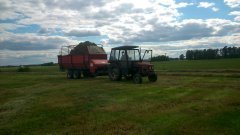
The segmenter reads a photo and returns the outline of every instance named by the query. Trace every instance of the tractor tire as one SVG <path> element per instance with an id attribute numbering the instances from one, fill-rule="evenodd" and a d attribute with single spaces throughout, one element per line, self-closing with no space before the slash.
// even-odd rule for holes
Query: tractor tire
<path id="1" fill-rule="evenodd" d="M 132 80 L 133 78 L 133 76 L 131 75 L 126 75 L 123 77 L 127 80 Z"/>
<path id="2" fill-rule="evenodd" d="M 143 83 L 142 82 L 142 76 L 138 73 L 134 75 L 133 78 L 134 83 L 139 84 Z"/>
<path id="3" fill-rule="evenodd" d="M 118 81 L 121 80 L 122 77 L 120 69 L 117 67 L 113 67 L 109 69 L 109 76 L 110 80 L 114 81 Z"/>
<path id="4" fill-rule="evenodd" d="M 81 76 L 81 72 L 80 72 L 77 70 L 76 69 L 73 73 L 73 78 L 75 79 L 79 79 Z"/>
<path id="5" fill-rule="evenodd" d="M 155 72 L 151 72 L 150 74 L 149 72 L 148 78 L 150 82 L 156 82 L 157 80 L 157 74 Z"/>
<path id="6" fill-rule="evenodd" d="M 72 70 L 68 70 L 67 73 L 67 78 L 69 79 L 73 79 L 73 71 Z"/>
<path id="7" fill-rule="evenodd" d="M 86 71 L 81 72 L 83 73 L 83 77 L 86 78 L 90 77 L 89 76 L 89 72 L 85 70 Z"/>

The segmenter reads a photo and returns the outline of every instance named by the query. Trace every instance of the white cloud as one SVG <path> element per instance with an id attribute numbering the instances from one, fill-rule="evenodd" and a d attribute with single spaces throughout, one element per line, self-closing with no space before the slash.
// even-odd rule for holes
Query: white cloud
<path id="1" fill-rule="evenodd" d="M 214 3 L 204 2 L 200 2 L 198 6 L 196 7 L 208 8 L 212 7 L 216 4 Z"/>
<path id="2" fill-rule="evenodd" d="M 240 22 L 240 11 L 232 11 L 234 12 L 230 12 L 229 15 L 236 16 L 234 19 L 235 21 Z"/>
<path id="3" fill-rule="evenodd" d="M 81 29 L 83 30 L 79 29 L 75 29 L 71 30 L 65 33 L 67 34 L 64 35 L 71 36 L 81 37 L 96 36 L 100 36 L 100 32 L 96 29 Z"/>
<path id="4" fill-rule="evenodd" d="M 240 22 L 240 16 L 238 16 L 234 18 L 234 20 Z"/>
<path id="5" fill-rule="evenodd" d="M 240 6 L 240 1 L 238 0 L 224 0 L 224 3 L 227 3 L 225 4 L 232 8 L 239 8 Z"/>
<path id="6" fill-rule="evenodd" d="M 230 12 L 229 15 L 238 16 L 240 16 L 240 11 L 232 11 L 234 12 Z"/>
<path id="7" fill-rule="evenodd" d="M 1 23 L 0 26 L 0 33 L 3 32 L 10 30 L 14 30 L 18 28 L 24 27 L 24 25 L 15 24 L 11 23 Z"/>
<path id="8" fill-rule="evenodd" d="M 235 35 L 231 36 L 211 37 L 196 39 L 190 40 L 186 40 L 174 42 L 168 42 L 160 43 L 148 44 L 146 43 L 140 46 L 145 48 L 152 49 L 153 51 L 153 55 L 163 55 L 166 53 L 168 56 L 173 57 L 177 57 L 181 54 L 186 54 L 184 53 L 188 50 L 199 49 L 205 49 L 212 48 L 210 49 L 217 48 L 222 48 L 225 46 L 235 46 L 240 47 L 239 43 L 240 41 L 240 35 Z"/>
<path id="9" fill-rule="evenodd" d="M 0 34 L 1 38 L 0 39 L 0 50 L 8 49 L 9 50 L 41 50 L 56 49 L 61 47 L 59 46 L 66 45 L 75 43 L 78 43 L 78 41 L 72 40 L 68 38 L 60 36 L 40 36 L 36 34 L 21 34 L 3 33 L 5 34 Z"/>
<path id="10" fill-rule="evenodd" d="M 219 9 L 215 7 L 214 7 L 211 9 L 215 12 L 219 11 Z"/>
<path id="11" fill-rule="evenodd" d="M 48 62 L 57 62 L 57 60 L 56 56 L 58 55 L 59 49 L 52 49 L 50 50 L 37 50 L 39 51 L 31 50 L 27 50 L 29 51 L 23 50 L 14 51 L 12 50 L 0 50 L 0 66 L 9 65 L 18 65 L 35 64 L 40 64 Z"/>
<path id="12" fill-rule="evenodd" d="M 200 2 L 198 6 L 196 7 L 201 8 L 208 8 L 215 12 L 219 11 L 219 9 L 213 6 L 215 6 L 215 3 L 204 2 Z"/>
<path id="13" fill-rule="evenodd" d="M 184 8 L 185 7 L 194 5 L 194 3 L 190 3 L 182 2 L 175 5 L 176 8 Z"/>
<path id="14" fill-rule="evenodd" d="M 219 36 L 224 36 L 229 35 L 240 32 L 240 23 L 233 22 L 229 20 L 219 19 L 211 19 L 205 20 L 197 19 L 199 20 L 193 19 L 187 19 L 189 20 L 185 20 L 175 23 L 171 24 L 173 25 L 165 24 L 160 22 L 156 23 L 155 21 L 147 24 L 151 24 L 152 28 L 153 29 L 141 29 L 140 31 L 136 32 L 132 31 L 130 27 L 129 30 L 120 31 L 122 32 L 120 33 L 112 33 L 116 36 L 110 36 L 110 42 L 119 43 L 126 43 L 147 42 L 164 42 L 173 41 L 186 40 L 190 40 L 198 38 L 210 37 Z"/>

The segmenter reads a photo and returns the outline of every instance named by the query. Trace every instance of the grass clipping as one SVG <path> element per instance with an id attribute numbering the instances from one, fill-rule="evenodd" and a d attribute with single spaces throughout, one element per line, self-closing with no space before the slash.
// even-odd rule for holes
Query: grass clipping
<path id="1" fill-rule="evenodd" d="M 88 49 L 91 48 L 99 48 L 95 43 L 87 41 L 83 42 L 80 43 L 70 51 L 70 54 L 73 55 L 80 55 L 78 54 L 84 55 L 92 53 L 90 52 L 92 51 Z"/>

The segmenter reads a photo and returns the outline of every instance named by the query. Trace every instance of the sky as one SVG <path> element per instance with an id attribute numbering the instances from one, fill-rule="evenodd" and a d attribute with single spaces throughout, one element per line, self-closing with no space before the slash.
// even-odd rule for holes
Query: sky
<path id="1" fill-rule="evenodd" d="M 180 54 L 185 54 L 186 50 L 193 49 L 216 48 L 221 48 L 225 46 L 240 46 L 240 0 L 86 0 L 0 0 L 0 66 L 7 65 L 39 64 L 49 62 L 57 62 L 57 56 L 59 53 L 61 46 L 74 45 L 84 41 L 90 41 L 99 44 L 103 44 L 105 50 L 108 54 L 112 47 L 123 45 L 138 45 L 144 48 L 153 50 L 153 55 L 167 55 L 171 57 L 179 57 Z"/>

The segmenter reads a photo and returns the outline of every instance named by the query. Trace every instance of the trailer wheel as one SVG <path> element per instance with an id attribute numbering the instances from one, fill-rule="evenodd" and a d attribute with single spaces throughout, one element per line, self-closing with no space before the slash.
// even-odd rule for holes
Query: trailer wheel
<path id="1" fill-rule="evenodd" d="M 134 75 L 133 78 L 134 83 L 139 84 L 143 83 L 142 82 L 142 76 L 138 73 Z"/>
<path id="2" fill-rule="evenodd" d="M 110 80 L 115 81 L 121 80 L 122 75 L 121 74 L 120 69 L 117 67 L 113 67 L 109 69 L 109 76 Z"/>
<path id="3" fill-rule="evenodd" d="M 157 80 L 157 74 L 155 72 L 151 72 L 150 74 L 149 72 L 148 78 L 150 82 L 156 82 Z"/>
<path id="4" fill-rule="evenodd" d="M 77 70 L 76 69 L 73 73 L 73 78 L 75 79 L 79 79 L 81 77 L 81 73 Z"/>
<path id="5" fill-rule="evenodd" d="M 73 71 L 72 70 L 68 70 L 67 73 L 67 78 L 69 79 L 73 79 Z"/>

